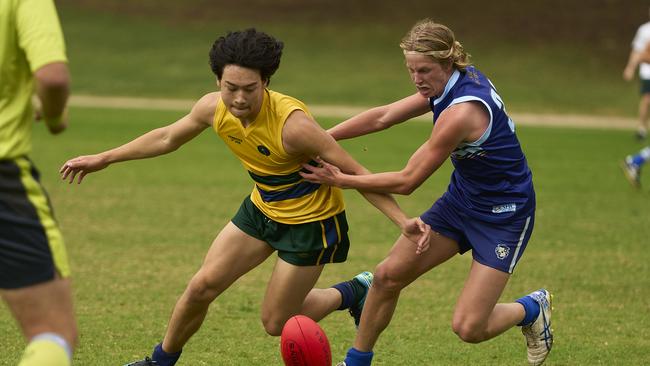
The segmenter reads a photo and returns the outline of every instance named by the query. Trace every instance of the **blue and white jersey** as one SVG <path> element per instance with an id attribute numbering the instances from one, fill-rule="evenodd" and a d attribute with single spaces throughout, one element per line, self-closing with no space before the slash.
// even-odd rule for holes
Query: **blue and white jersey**
<path id="1" fill-rule="evenodd" d="M 475 218 L 491 222 L 500 222 L 532 213 L 535 208 L 535 195 L 532 180 L 532 174 L 515 133 L 514 123 L 506 113 L 504 103 L 489 79 L 475 68 L 470 66 L 463 72 L 456 70 L 449 79 L 441 97 L 429 99 L 435 123 L 443 111 L 451 105 L 466 102 L 478 102 L 484 106 L 489 115 L 489 124 L 482 136 L 474 142 L 460 144 L 451 154 L 451 160 L 455 168 L 445 196 L 456 208 Z"/>

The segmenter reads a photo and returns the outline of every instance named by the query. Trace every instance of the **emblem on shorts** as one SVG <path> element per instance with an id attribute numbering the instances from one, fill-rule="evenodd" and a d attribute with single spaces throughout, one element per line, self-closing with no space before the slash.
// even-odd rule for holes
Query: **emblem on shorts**
<path id="1" fill-rule="evenodd" d="M 257 146 L 257 150 L 262 154 L 266 156 L 270 156 L 271 153 L 269 149 L 266 147 L 262 145 L 258 145 L 260 146 Z"/>
<path id="2" fill-rule="evenodd" d="M 506 258 L 509 254 L 510 248 L 504 244 L 498 244 L 495 248 L 495 253 L 498 259 L 502 260 Z"/>

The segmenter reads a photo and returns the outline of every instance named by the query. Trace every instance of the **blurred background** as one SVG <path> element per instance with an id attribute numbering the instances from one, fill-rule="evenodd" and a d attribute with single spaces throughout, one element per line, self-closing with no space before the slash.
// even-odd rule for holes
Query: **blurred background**
<path id="1" fill-rule="evenodd" d="M 449 26 L 472 56 L 475 64 L 489 76 L 514 112 L 591 114 L 603 116 L 636 116 L 638 97 L 638 82 L 626 83 L 621 77 L 637 27 L 648 20 L 648 2 L 639 0 L 574 0 L 486 1 L 472 0 L 457 2 L 403 0 L 309 0 L 247 0 L 243 1 L 197 0 L 178 1 L 170 0 L 58 0 L 57 4 L 65 33 L 73 77 L 74 94 L 109 95 L 194 99 L 216 87 L 207 63 L 207 53 L 213 41 L 225 32 L 253 26 L 266 31 L 285 42 L 285 52 L 280 70 L 272 80 L 271 88 L 297 97 L 309 103 L 366 106 L 390 101 L 413 92 L 398 44 L 401 38 L 417 20 L 428 17 Z"/>

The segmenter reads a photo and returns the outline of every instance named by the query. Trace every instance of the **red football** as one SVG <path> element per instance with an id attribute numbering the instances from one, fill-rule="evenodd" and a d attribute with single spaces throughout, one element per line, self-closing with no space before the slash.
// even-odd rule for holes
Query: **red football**
<path id="1" fill-rule="evenodd" d="M 303 315 L 297 315 L 290 318 L 284 325 L 281 336 L 281 353 L 285 365 L 290 366 L 331 366 L 332 362 L 330 345 L 326 335 L 322 328 L 314 321 L 308 317 Z"/>

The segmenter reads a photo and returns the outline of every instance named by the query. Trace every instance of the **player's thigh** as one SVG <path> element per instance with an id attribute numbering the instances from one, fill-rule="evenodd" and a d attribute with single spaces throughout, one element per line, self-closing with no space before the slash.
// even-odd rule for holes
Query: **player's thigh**
<path id="1" fill-rule="evenodd" d="M 199 271 L 196 276 L 214 286 L 225 285 L 226 287 L 240 277 L 266 260 L 274 251 L 266 242 L 255 238 L 245 233 L 231 222 L 229 222 L 218 235 L 213 242 L 206 255 L 203 263 Z"/>
<path id="2" fill-rule="evenodd" d="M 470 271 L 460 295 L 458 299 L 454 313 L 454 321 L 462 321 L 474 324 L 486 324 L 506 285 L 510 277 L 509 273 L 490 267 L 473 260 Z"/>
<path id="3" fill-rule="evenodd" d="M 325 265 L 303 266 L 294 265 L 278 258 L 267 287 L 262 307 L 262 318 L 266 319 L 270 317 L 281 319 L 287 319 L 291 316 L 299 313 L 305 298 L 315 285 Z"/>
<path id="4" fill-rule="evenodd" d="M 453 239 L 433 231 L 429 239 L 430 245 L 428 250 L 420 254 L 416 254 L 416 244 L 401 234 L 387 256 L 377 267 L 375 275 L 376 280 L 382 282 L 382 286 L 394 286 L 403 287 L 409 284 L 423 274 L 435 267 L 443 263 L 458 253 L 459 250 L 458 243 Z"/>
<path id="5" fill-rule="evenodd" d="M 54 332 L 63 336 L 72 346 L 76 339 L 76 325 L 73 310 L 71 285 L 69 278 L 62 279 L 57 277 L 53 280 L 22 288 L 2 291 L 2 297 L 15 317 L 27 339 L 44 332 Z"/>

